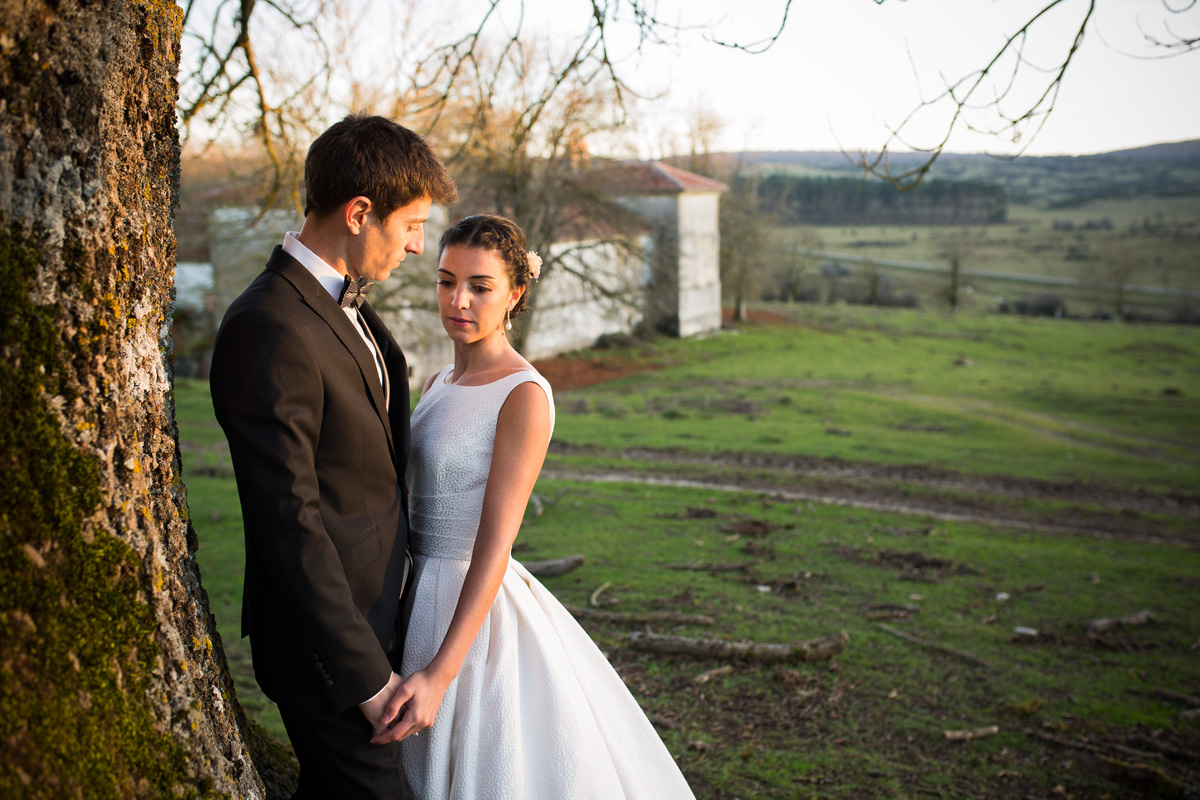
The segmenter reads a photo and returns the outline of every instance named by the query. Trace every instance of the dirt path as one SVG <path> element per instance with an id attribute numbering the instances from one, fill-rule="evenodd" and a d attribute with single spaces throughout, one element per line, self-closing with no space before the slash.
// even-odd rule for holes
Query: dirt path
<path id="1" fill-rule="evenodd" d="M 683 487 L 725 492 L 762 491 L 791 502 L 807 501 L 923 516 L 939 520 L 993 524 L 1013 528 L 1079 535 L 1118 540 L 1168 543 L 1200 548 L 1200 525 L 1187 524 L 1200 521 L 1200 496 L 1123 493 L 1113 487 L 1048 482 L 1002 476 L 975 476 L 914 465 L 879 465 L 767 454 L 728 453 L 706 456 L 674 450 L 633 449 L 610 451 L 553 443 L 551 456 L 583 456 L 587 458 L 638 463 L 636 468 L 584 467 L 549 462 L 543 473 L 546 478 Z M 1053 501 L 1049 503 L 1032 503 L 1028 500 Z"/>
<path id="2" fill-rule="evenodd" d="M 555 441 L 551 446 L 551 459 L 543 473 L 546 477 L 600 482 L 613 481 L 696 488 L 714 491 L 756 491 L 799 502 L 816 502 L 925 516 L 940 520 L 985 523 L 1014 528 L 1135 541 L 1166 542 L 1200 548 L 1200 494 L 1130 492 L 1119 486 L 1037 480 L 1003 475 L 975 475 L 916 464 L 892 465 L 765 453 L 732 453 L 700 454 L 680 449 L 631 448 L 616 450 L 574 446 Z M 1191 465 L 1197 456 L 1170 452 L 1171 443 L 1138 437 L 1035 412 L 1000 412 L 980 400 L 969 410 L 977 414 L 1054 437 L 1130 457 L 1163 459 Z M 580 388 L 663 367 L 656 357 L 600 353 L 588 357 L 564 356 L 535 364 L 558 390 Z M 553 456 L 577 456 L 622 464 L 582 468 L 574 464 L 555 465 Z M 786 322 L 780 316 L 752 313 L 752 322 Z M 947 402 L 936 398 L 912 398 L 934 404 Z"/>

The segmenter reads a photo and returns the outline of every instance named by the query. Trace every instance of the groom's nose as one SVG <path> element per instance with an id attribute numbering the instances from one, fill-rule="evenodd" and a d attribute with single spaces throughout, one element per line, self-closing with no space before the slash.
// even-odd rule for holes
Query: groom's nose
<path id="1" fill-rule="evenodd" d="M 421 229 L 416 232 L 415 236 L 410 239 L 406 248 L 406 251 L 414 255 L 420 255 L 424 249 L 424 240 L 423 229 Z"/>

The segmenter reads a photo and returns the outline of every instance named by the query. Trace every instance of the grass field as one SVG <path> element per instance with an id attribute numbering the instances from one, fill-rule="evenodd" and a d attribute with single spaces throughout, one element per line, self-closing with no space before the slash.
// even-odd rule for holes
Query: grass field
<path id="1" fill-rule="evenodd" d="M 1014 300 L 1047 292 L 1061 295 L 1071 313 L 1088 315 L 1098 308 L 1113 314 L 1116 298 L 1114 273 L 1123 271 L 1125 284 L 1200 292 L 1200 198 L 1189 196 L 1096 201 L 1078 208 L 1053 209 L 1031 206 L 1011 206 L 1006 223 L 969 226 L 817 226 L 807 231 L 787 226 L 776 231 L 782 248 L 798 246 L 870 258 L 900 260 L 946 267 L 949 249 L 959 249 L 963 269 L 991 271 L 1075 279 L 1084 283 L 1079 289 L 975 278 L 963 281 L 973 289 L 960 298 L 964 304 L 985 310 L 994 309 L 999 299 Z M 898 293 L 911 292 L 930 305 L 946 283 L 944 278 L 885 268 L 901 288 Z M 1125 295 L 1123 303 L 1145 313 L 1172 314 L 1181 301 L 1131 293 Z M 825 289 L 815 272 L 807 282 Z M 1055 224 L 1071 223 L 1072 230 L 1056 229 Z M 1107 221 L 1112 228 L 1097 227 Z"/>
<path id="2" fill-rule="evenodd" d="M 558 390 L 556 442 L 537 490 L 545 511 L 527 516 L 514 554 L 527 561 L 584 552 L 584 568 L 544 582 L 565 604 L 623 612 L 659 611 L 709 615 L 713 625 L 657 623 L 654 632 L 781 643 L 846 631 L 850 644 L 831 661 L 810 664 L 728 661 L 729 670 L 699 685 L 694 679 L 727 663 L 707 658 L 647 655 L 628 644 L 634 625 L 585 620 L 585 625 L 639 699 L 701 798 L 1165 797 L 1200 791 L 1200 719 L 1167 692 L 1200 696 L 1200 330 L 819 306 L 774 309 L 788 319 L 698 341 L 661 340 L 572 356 L 575 366 L 622 377 L 582 388 Z M 245 643 L 236 637 L 241 579 L 241 522 L 228 461 L 201 382 L 179 382 L 177 400 L 191 512 L 201 542 L 198 557 L 243 704 L 276 734 L 283 734 L 270 705 L 254 688 Z M 1129 616 L 1147 609 L 1152 623 L 1089 635 L 1088 620 Z M 996 727 L 999 733 L 970 741 L 948 741 L 943 731 Z"/>

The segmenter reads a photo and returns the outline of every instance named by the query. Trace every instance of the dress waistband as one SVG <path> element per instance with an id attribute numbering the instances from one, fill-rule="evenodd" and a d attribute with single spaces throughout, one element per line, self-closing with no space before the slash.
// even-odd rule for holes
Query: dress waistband
<path id="1" fill-rule="evenodd" d="M 473 554 L 474 542 L 474 537 L 451 536 L 435 534 L 410 528 L 409 539 L 412 552 L 416 555 L 427 557 L 469 562 Z"/>

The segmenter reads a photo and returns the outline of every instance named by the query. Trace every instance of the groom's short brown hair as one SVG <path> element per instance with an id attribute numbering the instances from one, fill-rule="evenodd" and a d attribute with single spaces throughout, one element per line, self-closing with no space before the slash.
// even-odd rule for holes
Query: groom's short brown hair
<path id="1" fill-rule="evenodd" d="M 370 198 L 378 218 L 385 219 L 397 209 L 423 197 L 444 206 L 452 205 L 457 199 L 457 191 L 442 162 L 420 135 L 385 117 L 352 113 L 332 126 L 317 138 L 310 147 L 305 162 L 305 213 L 321 217 L 337 210 L 340 205 L 357 196 Z"/>

